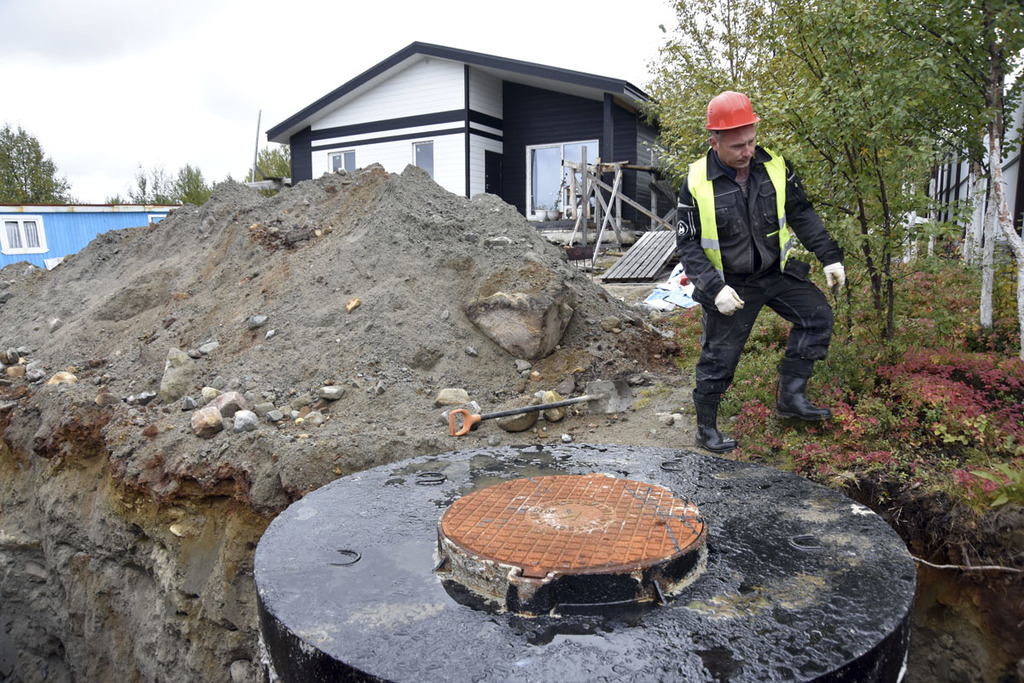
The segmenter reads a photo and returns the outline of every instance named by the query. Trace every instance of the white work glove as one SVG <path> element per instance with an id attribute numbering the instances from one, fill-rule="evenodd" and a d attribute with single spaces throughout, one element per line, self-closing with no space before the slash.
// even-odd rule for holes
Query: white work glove
<path id="1" fill-rule="evenodd" d="M 829 288 L 836 286 L 842 287 L 846 281 L 845 270 L 843 265 L 841 262 L 837 262 L 824 266 L 824 272 L 826 277 L 826 281 Z"/>
<path id="2" fill-rule="evenodd" d="M 740 299 L 734 289 L 727 285 L 725 285 L 716 297 L 714 303 L 719 312 L 725 315 L 729 316 L 733 315 L 736 311 L 744 307 L 744 301 Z"/>

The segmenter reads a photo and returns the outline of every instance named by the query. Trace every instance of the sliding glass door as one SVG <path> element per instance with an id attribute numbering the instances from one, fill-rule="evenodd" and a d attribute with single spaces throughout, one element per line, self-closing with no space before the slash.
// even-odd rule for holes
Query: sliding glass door
<path id="1" fill-rule="evenodd" d="M 598 140 L 588 140 L 549 145 L 527 146 L 528 164 L 528 193 L 526 205 L 528 209 L 528 218 L 535 220 L 545 220 L 546 211 L 565 211 L 568 194 L 567 188 L 570 186 L 569 169 L 563 169 L 563 161 L 581 162 L 584 147 L 586 150 L 588 163 L 593 163 L 598 155 Z M 577 173 L 577 184 L 579 185 L 579 174 Z"/>

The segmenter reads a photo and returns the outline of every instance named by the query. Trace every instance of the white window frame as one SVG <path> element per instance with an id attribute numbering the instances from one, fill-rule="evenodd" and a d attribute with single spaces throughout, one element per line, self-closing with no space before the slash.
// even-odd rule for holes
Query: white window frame
<path id="1" fill-rule="evenodd" d="M 332 173 L 341 170 L 351 172 L 356 170 L 356 151 L 352 149 L 329 152 L 328 161 L 328 166 Z M 351 154 L 352 168 L 346 168 L 345 159 L 348 154 Z M 335 163 L 337 157 L 341 162 L 336 168 Z"/>
<path id="2" fill-rule="evenodd" d="M 427 171 L 431 178 L 434 178 L 435 174 L 436 161 L 434 140 L 430 139 L 426 140 L 421 140 L 413 141 L 411 146 L 412 164 L 417 167 L 422 168 L 417 162 L 417 151 L 420 146 L 429 145 L 431 152 L 431 169 L 423 169 Z"/>
<path id="3" fill-rule="evenodd" d="M 42 215 L 22 215 L 5 215 L 0 218 L 0 252 L 7 254 L 39 254 L 48 252 Z M 26 234 L 24 224 L 28 222 L 35 222 L 39 243 L 38 247 L 30 247 L 26 246 L 16 247 L 9 244 L 7 230 L 10 222 L 17 222 L 19 235 L 23 246 L 27 244 Z"/>
<path id="4" fill-rule="evenodd" d="M 587 146 L 588 165 L 595 163 L 599 155 L 599 139 L 584 139 L 582 140 L 572 140 L 563 142 L 532 145 L 526 146 L 526 188 L 525 203 L 528 218 L 534 220 L 544 220 L 543 211 L 538 210 L 533 193 L 533 155 L 536 150 L 543 149 L 558 148 L 562 162 L 565 158 L 565 147 L 575 145 Z M 561 193 L 561 211 L 566 209 L 568 179 L 566 169 L 562 167 L 563 182 Z"/>

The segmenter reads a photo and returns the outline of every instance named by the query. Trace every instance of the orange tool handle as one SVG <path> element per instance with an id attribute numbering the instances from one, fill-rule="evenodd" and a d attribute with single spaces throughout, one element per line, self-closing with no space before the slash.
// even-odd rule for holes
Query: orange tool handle
<path id="1" fill-rule="evenodd" d="M 481 415 L 471 413 L 465 409 L 460 408 L 449 411 L 448 418 L 451 436 L 463 436 L 476 427 L 481 421 Z M 461 428 L 457 427 L 456 415 L 463 415 L 463 420 Z"/>

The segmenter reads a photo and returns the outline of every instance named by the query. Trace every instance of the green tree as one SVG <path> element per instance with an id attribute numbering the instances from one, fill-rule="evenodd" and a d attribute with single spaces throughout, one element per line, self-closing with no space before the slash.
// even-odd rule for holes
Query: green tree
<path id="1" fill-rule="evenodd" d="M 177 203 L 174 197 L 174 183 L 163 168 L 158 166 L 153 168 L 147 173 L 139 163 L 136 169 L 134 180 L 134 187 L 128 188 L 128 200 L 134 204 L 172 204 Z"/>
<path id="2" fill-rule="evenodd" d="M 39 141 L 20 127 L 15 131 L 6 123 L 0 131 L 0 202 L 21 204 L 34 203 L 69 203 L 74 201 L 70 195 L 70 185 L 66 179 L 57 176 L 57 168 L 53 161 L 45 155 Z"/>
<path id="3" fill-rule="evenodd" d="M 206 202 L 212 194 L 213 189 L 205 180 L 201 170 L 188 164 L 180 168 L 175 176 L 169 176 L 163 168 L 158 166 L 147 172 L 140 164 L 135 172 L 134 187 L 128 188 L 128 201 L 137 204 L 182 204 L 187 203 L 199 206 Z M 122 198 L 118 195 L 109 202 L 114 203 L 123 203 Z"/>
<path id="4" fill-rule="evenodd" d="M 273 145 L 260 149 L 257 155 L 256 164 L 248 169 L 244 176 L 246 182 L 258 182 L 266 179 L 287 178 L 291 177 L 291 169 L 290 146 Z M 258 192 L 264 196 L 270 197 L 278 193 L 279 189 L 262 189 Z"/>
<path id="5" fill-rule="evenodd" d="M 187 203 L 199 206 L 206 202 L 213 192 L 213 188 L 207 185 L 202 173 L 198 168 L 194 168 L 189 164 L 179 170 L 177 177 L 173 184 L 173 195 L 177 203 Z"/>
<path id="6" fill-rule="evenodd" d="M 247 181 L 258 181 L 269 178 L 286 178 L 291 176 L 291 168 L 290 147 L 278 145 L 261 148 L 258 153 L 255 167 L 251 166 L 246 172 L 245 177 Z"/>

